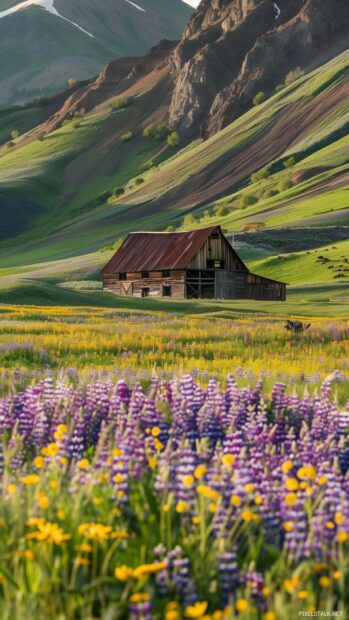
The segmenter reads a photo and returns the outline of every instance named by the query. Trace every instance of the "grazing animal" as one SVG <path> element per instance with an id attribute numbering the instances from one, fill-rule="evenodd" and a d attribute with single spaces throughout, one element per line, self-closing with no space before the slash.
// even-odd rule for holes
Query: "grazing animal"
<path id="1" fill-rule="evenodd" d="M 287 320 L 286 325 L 283 327 L 287 330 L 292 332 L 293 333 L 301 333 L 307 330 L 311 325 L 310 323 L 306 325 L 303 323 L 304 322 Z"/>

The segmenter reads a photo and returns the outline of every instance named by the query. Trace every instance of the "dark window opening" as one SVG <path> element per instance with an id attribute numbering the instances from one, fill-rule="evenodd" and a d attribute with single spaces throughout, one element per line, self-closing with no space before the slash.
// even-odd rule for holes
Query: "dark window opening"
<path id="1" fill-rule="evenodd" d="M 149 295 L 150 289 L 148 288 L 142 288 L 142 294 L 141 292 L 142 297 L 149 297 Z"/>
<path id="2" fill-rule="evenodd" d="M 170 277 L 170 270 L 163 270 L 162 273 L 162 277 Z"/>
<path id="3" fill-rule="evenodd" d="M 219 236 L 221 236 L 217 233 L 212 233 L 210 237 L 212 239 L 219 239 Z"/>
<path id="4" fill-rule="evenodd" d="M 220 269 L 224 269 L 224 260 L 214 259 L 207 259 L 207 268 Z"/>
<path id="5" fill-rule="evenodd" d="M 123 272 L 124 273 L 119 273 L 119 280 L 121 281 L 125 281 L 127 278 L 127 274 Z"/>
<path id="6" fill-rule="evenodd" d="M 141 273 L 141 277 L 144 279 L 145 278 L 149 278 L 149 272 L 147 271 L 142 271 Z"/>
<path id="7" fill-rule="evenodd" d="M 163 289 L 163 297 L 171 297 L 171 286 L 164 286 Z"/>

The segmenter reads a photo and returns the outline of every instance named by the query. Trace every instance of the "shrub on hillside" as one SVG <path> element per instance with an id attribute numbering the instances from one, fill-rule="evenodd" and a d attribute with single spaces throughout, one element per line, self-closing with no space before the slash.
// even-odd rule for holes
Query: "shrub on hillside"
<path id="1" fill-rule="evenodd" d="M 241 208 L 245 208 L 252 205 L 257 203 L 258 201 L 258 197 L 254 195 L 250 194 L 248 194 L 240 197 L 239 202 L 239 207 Z"/>
<path id="2" fill-rule="evenodd" d="M 256 106 L 257 106 L 264 102 L 267 98 L 267 96 L 265 92 L 263 91 L 261 91 L 257 93 L 253 99 L 253 105 Z"/>
<path id="3" fill-rule="evenodd" d="M 196 219 L 193 214 L 189 213 L 184 216 L 183 222 L 183 226 L 185 227 L 189 227 L 195 224 L 196 223 Z"/>
<path id="4" fill-rule="evenodd" d="M 112 103 L 112 109 L 116 111 L 124 109 L 128 107 L 132 104 L 133 100 L 131 97 L 121 97 L 117 99 Z"/>
<path id="5" fill-rule="evenodd" d="M 264 179 L 268 178 L 270 175 L 270 173 L 268 169 L 264 168 L 251 174 L 250 179 L 252 183 L 257 182 Z"/>
<path id="6" fill-rule="evenodd" d="M 19 131 L 17 130 L 12 130 L 10 134 L 11 138 L 14 139 L 18 138 L 19 136 Z"/>
<path id="7" fill-rule="evenodd" d="M 291 179 L 288 178 L 283 180 L 278 184 L 278 188 L 279 192 L 282 192 L 287 190 L 293 187 L 293 183 Z"/>
<path id="8" fill-rule="evenodd" d="M 279 191 L 276 189 L 268 189 L 270 190 L 266 190 L 263 195 L 263 198 L 269 198 L 275 196 L 279 194 Z"/>
<path id="9" fill-rule="evenodd" d="M 296 163 L 296 159 L 293 155 L 283 162 L 284 169 L 285 168 L 287 169 L 293 167 Z"/>
<path id="10" fill-rule="evenodd" d="M 112 193 L 111 192 L 107 190 L 99 194 L 97 198 L 97 204 L 102 204 L 106 202 L 112 195 Z"/>
<path id="11" fill-rule="evenodd" d="M 133 132 L 131 131 L 130 131 L 125 134 L 124 133 L 121 137 L 122 142 L 129 142 L 134 136 Z"/>
<path id="12" fill-rule="evenodd" d="M 287 75 L 284 81 L 284 85 L 288 85 L 292 83 L 304 75 L 304 71 L 299 67 L 298 67 L 293 70 L 290 71 Z"/>
<path id="13" fill-rule="evenodd" d="M 144 179 L 141 177 L 137 177 L 139 178 L 136 178 L 134 182 L 136 186 L 138 186 L 144 183 Z"/>
<path id="14" fill-rule="evenodd" d="M 173 225 L 169 225 L 166 229 L 166 232 L 173 232 L 175 231 L 175 227 Z"/>
<path id="15" fill-rule="evenodd" d="M 115 187 L 113 191 L 113 196 L 117 197 L 117 198 L 124 194 L 125 193 L 125 189 L 122 187 Z"/>
<path id="16" fill-rule="evenodd" d="M 67 84 L 71 87 L 73 86 L 77 83 L 77 79 L 75 78 L 69 78 L 67 83 L 69 83 Z"/>
<path id="17" fill-rule="evenodd" d="M 229 214 L 230 213 L 230 209 L 225 205 L 223 205 L 216 208 L 215 213 L 218 217 L 223 217 Z"/>
<path id="18" fill-rule="evenodd" d="M 155 140 L 159 141 L 163 140 L 167 138 L 171 132 L 171 129 L 165 124 L 156 125 L 153 123 L 151 123 L 145 127 L 142 134 L 143 138 L 149 140 Z"/>
<path id="19" fill-rule="evenodd" d="M 49 101 L 49 98 L 46 96 L 39 96 L 34 99 L 34 105 L 41 107 L 44 106 L 48 105 Z"/>
<path id="20" fill-rule="evenodd" d="M 174 131 L 170 133 L 167 138 L 167 142 L 170 146 L 174 147 L 178 145 L 180 142 L 180 137 L 177 131 Z"/>
<path id="21" fill-rule="evenodd" d="M 16 144 L 12 141 L 8 141 L 10 142 L 7 142 L 6 147 L 8 149 L 10 149 L 14 147 L 15 145 Z"/>

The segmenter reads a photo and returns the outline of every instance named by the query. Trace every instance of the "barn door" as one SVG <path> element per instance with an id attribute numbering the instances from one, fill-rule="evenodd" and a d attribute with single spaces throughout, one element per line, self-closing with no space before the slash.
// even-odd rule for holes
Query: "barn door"
<path id="1" fill-rule="evenodd" d="M 121 285 L 121 295 L 132 296 L 133 294 L 133 283 L 131 282 L 122 282 Z"/>

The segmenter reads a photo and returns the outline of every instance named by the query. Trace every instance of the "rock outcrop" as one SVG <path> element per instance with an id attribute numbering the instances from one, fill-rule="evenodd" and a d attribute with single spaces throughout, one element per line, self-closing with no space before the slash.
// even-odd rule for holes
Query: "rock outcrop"
<path id="1" fill-rule="evenodd" d="M 166 82 L 169 123 L 178 129 L 186 141 L 195 136 L 206 137 L 213 134 L 253 106 L 254 97 L 261 91 L 269 97 L 292 71 L 302 72 L 314 68 L 337 54 L 348 45 L 349 13 L 346 0 L 203 0 L 198 8 L 192 15 L 180 41 L 176 43 L 164 41 L 143 58 L 127 58 L 115 61 L 106 66 L 98 77 L 74 91 L 63 107 L 48 123 L 46 130 L 50 131 L 81 107 L 89 111 L 109 97 L 121 94 L 138 80 L 144 80 L 145 75 L 167 65 Z"/>
<path id="2" fill-rule="evenodd" d="M 269 95 L 273 93 L 277 85 L 283 82 L 288 73 L 295 69 L 307 69 L 326 50 L 330 53 L 331 49 L 346 37 L 348 32 L 348 9 L 346 0 L 267 0 L 203 0 L 195 14 L 191 18 L 180 42 L 170 58 L 175 85 L 170 108 L 170 122 L 184 131 L 209 135 L 217 131 L 250 107 L 256 94 L 262 91 Z"/>

